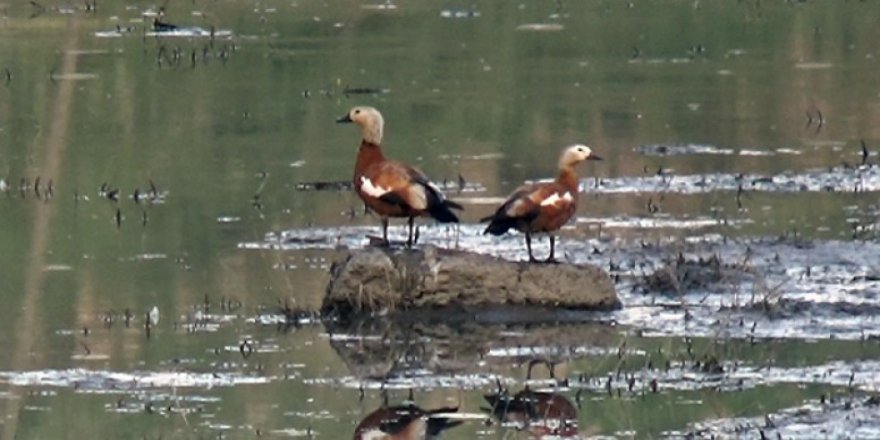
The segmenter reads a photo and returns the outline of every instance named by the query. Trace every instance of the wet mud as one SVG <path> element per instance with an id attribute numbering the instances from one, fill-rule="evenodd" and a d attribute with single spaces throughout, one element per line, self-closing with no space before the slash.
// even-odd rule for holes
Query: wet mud
<path id="1" fill-rule="evenodd" d="M 763 393 L 792 386 L 814 390 L 809 398 L 748 417 L 711 417 L 656 434 L 668 438 L 738 437 L 761 438 L 811 438 L 818 432 L 830 437 L 875 438 L 880 426 L 869 414 L 876 410 L 880 366 L 876 361 L 880 329 L 880 271 L 880 253 L 869 217 L 871 206 L 850 209 L 855 224 L 853 236 L 845 239 L 818 239 L 796 233 L 769 236 L 743 234 L 740 227 L 753 223 L 749 210 L 741 210 L 735 218 L 679 216 L 664 213 L 578 218 L 574 226 L 563 231 L 560 249 L 568 263 L 594 265 L 608 271 L 623 305 L 620 310 L 583 316 L 589 323 L 555 316 L 556 324 L 463 319 L 434 320 L 414 312 L 410 321 L 380 316 L 356 322 L 335 321 L 326 323 L 331 343 L 352 374 L 348 376 L 308 379 L 309 384 L 386 392 L 390 390 L 461 388 L 482 390 L 493 398 L 484 403 L 483 412 L 498 428 L 526 433 L 543 422 L 531 422 L 535 404 L 511 404 L 514 397 L 525 391 L 560 396 L 578 410 L 592 401 L 615 398 L 634 403 L 654 396 L 675 395 L 682 405 L 703 405 L 703 393 Z M 652 175 L 581 181 L 583 189 L 588 193 L 673 194 L 729 193 L 738 199 L 744 192 L 819 192 L 864 193 L 877 190 L 875 165 L 845 165 L 769 175 L 727 174 L 676 175 L 670 168 Z M 368 246 L 369 226 L 345 226 L 334 228 L 311 228 L 272 232 L 262 241 L 241 243 L 239 248 L 276 251 L 362 249 Z M 478 224 L 455 227 L 421 225 L 422 243 L 482 253 L 515 261 L 525 259 L 520 236 L 510 235 L 493 240 L 482 235 Z M 776 364 L 762 355 L 745 354 L 788 344 L 855 344 L 863 356 L 820 359 L 802 365 Z M 502 371 L 511 365 L 525 366 L 537 360 L 567 367 L 565 374 L 535 379 Z M 748 150 L 673 147 L 644 149 L 646 155 L 730 154 L 755 155 Z M 675 348 L 644 345 L 644 341 L 661 341 L 669 338 L 683 342 Z M 500 405 L 527 409 L 515 419 L 497 410 Z M 589 438 L 590 427 L 580 414 L 579 438 Z M 614 367 L 605 370 L 591 366 L 600 359 Z M 713 349 L 696 348 L 697 341 L 709 341 Z M 799 152 L 782 149 L 768 154 L 795 155 Z M 477 192 L 469 196 L 479 201 L 484 193 Z M 635 432 L 614 433 L 626 437 Z"/>

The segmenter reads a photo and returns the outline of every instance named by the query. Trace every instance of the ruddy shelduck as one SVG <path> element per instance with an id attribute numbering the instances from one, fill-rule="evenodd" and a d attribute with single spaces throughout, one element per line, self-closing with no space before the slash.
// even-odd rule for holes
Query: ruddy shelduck
<path id="1" fill-rule="evenodd" d="M 414 245 L 414 217 L 429 216 L 442 223 L 459 222 L 458 218 L 451 209 L 464 209 L 461 205 L 447 199 L 441 190 L 428 179 L 426 175 L 414 167 L 385 158 L 381 147 L 383 138 L 384 120 L 380 112 L 374 108 L 365 106 L 358 106 L 353 108 L 344 116 L 338 119 L 339 123 L 357 123 L 362 129 L 362 139 L 358 152 L 354 170 L 353 187 L 366 206 L 381 218 L 383 243 L 388 244 L 387 231 L 389 217 L 408 217 L 408 231 L 407 246 Z"/>
<path id="2" fill-rule="evenodd" d="M 561 228 L 576 213 L 578 196 L 578 178 L 575 168 L 579 163 L 588 160 L 601 160 L 588 146 L 579 144 L 565 148 L 559 160 L 559 171 L 555 181 L 525 185 L 515 190 L 500 206 L 493 215 L 483 218 L 481 222 L 490 222 L 483 234 L 501 235 L 513 228 L 524 233 L 530 262 L 537 261 L 532 254 L 531 239 L 533 233 L 548 233 L 550 237 L 550 254 L 546 261 L 555 263 L 555 237 L 552 233 Z"/>

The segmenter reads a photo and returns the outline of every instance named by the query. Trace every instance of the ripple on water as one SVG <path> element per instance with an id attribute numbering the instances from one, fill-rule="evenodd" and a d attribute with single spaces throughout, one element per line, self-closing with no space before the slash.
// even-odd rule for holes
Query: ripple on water
<path id="1" fill-rule="evenodd" d="M 102 370 L 91 370 L 76 368 L 63 370 L 45 370 L 0 372 L 0 382 L 18 386 L 37 386 L 74 387 L 80 392 L 102 393 L 127 392 L 131 390 L 170 387 L 196 387 L 207 388 L 270 383 L 270 378 L 236 373 L 221 372 L 201 373 L 174 371 L 117 372 Z"/>
<path id="2" fill-rule="evenodd" d="M 612 178 L 581 179 L 581 191 L 597 194 L 624 194 L 658 192 L 689 194 L 697 194 L 718 191 L 736 191 L 740 189 L 744 191 L 777 192 L 783 193 L 798 192 L 871 192 L 880 191 L 880 166 L 866 165 L 856 167 L 846 166 L 800 171 L 790 171 L 772 175 L 739 173 L 712 173 L 685 175 L 677 175 L 666 170 L 662 173 L 643 176 L 624 176 Z"/>

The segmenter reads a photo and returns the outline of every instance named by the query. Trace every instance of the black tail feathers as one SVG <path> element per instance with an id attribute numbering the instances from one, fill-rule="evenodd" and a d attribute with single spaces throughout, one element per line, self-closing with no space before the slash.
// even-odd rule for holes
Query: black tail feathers
<path id="1" fill-rule="evenodd" d="M 451 420 L 447 418 L 433 416 L 437 414 L 448 413 L 454 413 L 458 412 L 458 407 L 447 407 L 445 408 L 440 408 L 428 411 L 429 417 L 427 423 L 427 433 L 431 439 L 432 438 L 439 435 L 441 432 L 459 425 L 463 422 L 456 420 Z"/>
<path id="2" fill-rule="evenodd" d="M 507 232 L 507 231 L 515 226 L 515 220 L 510 218 L 493 215 L 480 219 L 480 223 L 490 221 L 490 223 L 484 231 L 483 234 L 501 235 Z"/>
<path id="3" fill-rule="evenodd" d="M 456 209 L 463 210 L 464 208 L 458 203 L 447 200 L 441 200 L 436 203 L 431 204 L 429 207 L 428 212 L 432 218 L 442 223 L 458 223 L 459 219 L 451 209 Z"/>
<path id="4" fill-rule="evenodd" d="M 444 203 L 450 208 L 458 210 L 464 210 L 464 207 L 460 204 L 451 200 L 444 200 L 443 203 Z"/>

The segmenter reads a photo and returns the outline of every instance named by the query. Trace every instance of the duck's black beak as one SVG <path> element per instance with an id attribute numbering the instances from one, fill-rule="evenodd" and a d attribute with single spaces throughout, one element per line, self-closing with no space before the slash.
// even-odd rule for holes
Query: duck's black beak
<path id="1" fill-rule="evenodd" d="M 351 119 L 349 114 L 347 114 L 343 116 L 336 120 L 337 123 L 350 123 L 354 121 Z"/>
<path id="2" fill-rule="evenodd" d="M 587 157 L 587 160 L 605 160 L 601 157 L 596 155 L 592 155 L 591 153 L 591 155 Z"/>

